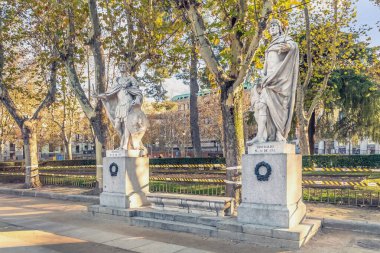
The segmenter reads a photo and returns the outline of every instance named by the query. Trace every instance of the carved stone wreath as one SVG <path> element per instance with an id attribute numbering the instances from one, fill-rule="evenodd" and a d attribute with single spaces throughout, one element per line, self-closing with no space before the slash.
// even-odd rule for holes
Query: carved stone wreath
<path id="1" fill-rule="evenodd" d="M 118 170 L 119 169 L 117 164 L 113 162 L 113 163 L 110 164 L 109 169 L 111 176 L 117 176 Z"/>
<path id="2" fill-rule="evenodd" d="M 257 177 L 258 181 L 268 181 L 269 177 L 271 174 L 272 170 L 271 166 L 267 163 L 263 161 L 259 163 L 255 166 L 255 174 Z M 261 167 L 265 167 L 266 169 L 266 173 L 264 174 L 260 174 L 260 169 Z"/>

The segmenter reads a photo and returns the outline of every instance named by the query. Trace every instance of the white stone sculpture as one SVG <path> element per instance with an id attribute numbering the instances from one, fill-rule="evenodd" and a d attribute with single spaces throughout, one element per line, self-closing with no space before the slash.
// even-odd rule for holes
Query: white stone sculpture
<path id="1" fill-rule="evenodd" d="M 283 32 L 282 25 L 279 20 L 273 19 L 270 23 L 269 32 L 273 38 L 265 53 L 265 61 L 262 78 L 258 84 L 252 88 L 251 95 L 251 107 L 254 111 L 255 118 L 258 125 L 258 132 L 255 138 L 248 142 L 248 146 L 254 143 L 261 143 L 273 141 L 278 141 L 282 142 L 286 141 L 291 125 L 295 102 L 295 98 L 299 67 L 299 52 L 298 45 L 288 36 Z"/>
<path id="2" fill-rule="evenodd" d="M 126 74 L 126 64 L 123 62 L 119 64 L 121 76 L 117 78 L 115 84 L 103 94 L 99 94 L 97 97 L 101 99 L 106 109 L 108 115 L 119 135 L 121 139 L 119 150 L 137 151 L 138 156 L 144 156 L 147 154 L 147 150 L 141 140 L 145 133 L 149 124 L 146 116 L 141 108 L 143 101 L 143 97 L 142 92 L 139 88 L 139 84 L 135 78 Z"/>

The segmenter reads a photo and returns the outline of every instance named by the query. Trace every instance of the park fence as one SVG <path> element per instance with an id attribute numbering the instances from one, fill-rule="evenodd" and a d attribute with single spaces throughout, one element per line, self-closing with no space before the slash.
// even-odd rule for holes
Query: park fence
<path id="1" fill-rule="evenodd" d="M 309 167 L 309 163 L 303 169 L 303 197 L 306 202 L 327 203 L 352 206 L 367 206 L 380 207 L 380 170 L 377 166 L 380 155 L 375 158 L 371 158 L 371 164 L 367 163 L 368 167 L 352 167 L 346 166 L 334 167 L 330 166 L 320 167 Z M 150 192 L 154 192 L 201 195 L 216 196 L 225 196 L 226 190 L 226 168 L 223 158 L 183 158 L 179 159 L 150 159 Z M 94 160 L 74 160 L 72 161 L 50 161 L 40 164 L 40 179 L 42 184 L 67 186 L 87 188 L 94 188 L 96 184 L 96 166 Z M 24 168 L 22 163 L 18 162 L 11 163 L 0 163 L 0 182 L 20 183 L 24 182 Z M 325 158 L 321 158 L 324 164 L 328 163 Z M 343 161 L 333 158 L 341 163 Z"/>

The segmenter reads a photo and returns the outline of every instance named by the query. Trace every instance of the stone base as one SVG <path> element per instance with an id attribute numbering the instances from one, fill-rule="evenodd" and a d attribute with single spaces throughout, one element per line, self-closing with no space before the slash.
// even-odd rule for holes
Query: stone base
<path id="1" fill-rule="evenodd" d="M 218 223 L 219 233 L 219 237 L 226 239 L 243 241 L 247 243 L 252 243 L 267 247 L 277 247 L 282 248 L 297 249 L 303 246 L 318 232 L 321 227 L 321 220 L 313 219 L 306 219 L 299 224 L 289 229 L 272 227 L 241 223 L 233 219 L 227 221 Z"/>
<path id="2" fill-rule="evenodd" d="M 233 199 L 229 197 L 198 196 L 193 195 L 177 194 L 151 193 L 150 192 L 147 196 L 152 205 L 151 207 L 158 210 L 167 211 L 174 211 L 178 212 L 199 214 L 211 216 L 229 216 L 233 213 L 234 209 L 233 203 Z"/>
<path id="3" fill-rule="evenodd" d="M 149 159 L 145 157 L 106 157 L 103 161 L 103 191 L 100 195 L 100 205 L 105 206 L 119 208 L 135 208 L 147 205 L 149 205 L 146 195 L 149 193 Z"/>
<path id="4" fill-rule="evenodd" d="M 282 147 L 283 152 L 288 149 L 289 153 L 273 153 L 253 154 L 243 155 L 242 164 L 242 202 L 238 209 L 238 220 L 241 222 L 274 227 L 287 228 L 291 228 L 299 224 L 304 218 L 306 214 L 306 208 L 302 200 L 302 156 L 294 154 L 294 145 L 279 142 L 274 144 L 268 143 L 259 145 L 273 145 L 278 148 Z M 293 153 L 289 152 L 293 149 Z"/>
<path id="5" fill-rule="evenodd" d="M 252 203 L 242 203 L 238 208 L 238 221 L 242 223 L 250 223 L 260 225 L 273 227 L 290 228 L 294 227 L 301 223 L 304 219 L 306 214 L 306 205 L 301 201 L 298 203 L 287 206 L 275 205 L 256 204 Z"/>
<path id="6" fill-rule="evenodd" d="M 137 208 L 142 206 L 146 206 L 150 204 L 146 196 L 146 193 L 143 192 L 135 193 L 129 196 L 121 193 L 114 193 L 102 192 L 100 195 L 100 205 L 104 206 L 122 208 Z"/>
<path id="7" fill-rule="evenodd" d="M 116 150 L 106 150 L 106 157 L 141 157 L 142 155 L 142 151 L 140 150 L 129 150 L 120 149 Z"/>
<path id="8" fill-rule="evenodd" d="M 255 143 L 249 146 L 248 147 L 248 154 L 269 154 L 267 153 L 274 154 L 295 154 L 295 145 L 286 143 L 287 142 L 267 142 L 263 143 Z"/>
<path id="9" fill-rule="evenodd" d="M 95 205 L 87 207 L 90 215 L 101 218 L 116 220 L 120 222 L 124 222 L 129 225 L 146 227 L 179 232 L 191 233 L 198 236 L 212 237 L 226 240 L 235 240 L 262 246 L 291 249 L 298 249 L 309 241 L 319 230 L 321 226 L 321 220 L 315 219 L 306 219 L 299 224 L 289 229 L 241 223 L 235 217 L 217 217 L 205 216 L 201 214 L 187 213 L 155 210 L 150 208 L 128 209 L 120 209 Z"/>

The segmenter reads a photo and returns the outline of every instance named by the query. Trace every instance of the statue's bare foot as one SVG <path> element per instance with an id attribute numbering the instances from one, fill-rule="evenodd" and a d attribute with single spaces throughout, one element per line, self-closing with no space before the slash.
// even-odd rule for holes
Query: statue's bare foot
<path id="1" fill-rule="evenodd" d="M 263 138 L 261 138 L 257 136 L 256 137 L 252 139 L 253 140 L 247 142 L 247 146 L 248 144 L 249 146 L 254 144 L 255 143 L 264 143 L 267 141 Z"/>

